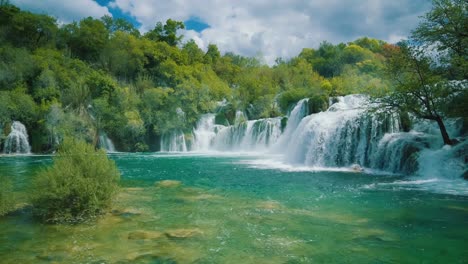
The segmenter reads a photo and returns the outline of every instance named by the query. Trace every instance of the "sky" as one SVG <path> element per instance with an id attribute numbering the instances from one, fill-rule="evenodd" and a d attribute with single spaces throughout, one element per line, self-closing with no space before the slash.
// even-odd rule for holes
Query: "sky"
<path id="1" fill-rule="evenodd" d="M 185 41 L 192 39 L 204 50 L 210 44 L 216 44 L 221 52 L 232 52 L 245 56 L 261 56 L 268 64 L 272 64 L 277 57 L 288 58 L 298 55 L 303 48 L 317 48 L 322 41 L 328 41 L 332 43 L 349 42 L 364 36 L 380 39 L 393 43 L 405 38 L 418 24 L 421 16 L 431 9 L 431 0 L 238 0 L 234 1 L 220 0 L 74 0 L 70 1 L 58 0 L 10 0 L 11 3 L 29 11 L 48 14 L 55 17 L 62 23 L 77 21 L 88 16 L 99 18 L 105 15 L 127 19 L 144 33 L 153 28 L 159 21 L 164 22 L 169 18 L 186 23 L 186 29 L 182 33 Z"/>

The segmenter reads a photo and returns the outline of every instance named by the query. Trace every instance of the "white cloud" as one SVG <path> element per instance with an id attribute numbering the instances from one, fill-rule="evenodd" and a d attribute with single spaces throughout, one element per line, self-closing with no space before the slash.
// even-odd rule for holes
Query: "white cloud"
<path id="1" fill-rule="evenodd" d="M 82 18 L 92 16 L 90 17 L 99 18 L 105 15 L 111 15 L 107 7 L 100 6 L 99 4 L 92 0 L 75 0 L 71 1 L 55 0 L 11 0 L 10 2 L 15 5 L 23 9 L 28 10 L 32 12 L 41 13 L 47 14 L 57 18 L 59 21 L 69 23 L 69 22 L 81 20 Z"/>
<path id="2" fill-rule="evenodd" d="M 294 57 L 305 47 L 318 47 L 319 43 L 325 40 L 335 43 L 351 41 L 363 36 L 367 36 L 393 42 L 409 34 L 419 21 L 418 17 L 430 9 L 430 1 L 424 0 L 297 0 L 239 0 L 235 1 L 219 0 L 113 0 L 108 7 L 120 8 L 123 12 L 132 16 L 141 24 L 140 31 L 145 32 L 153 28 L 158 21 L 164 22 L 169 18 L 181 21 L 187 20 L 191 17 L 198 17 L 211 27 L 199 33 L 194 31 L 184 31 L 186 41 L 191 38 L 204 49 L 211 43 L 216 44 L 222 52 L 230 51 L 247 56 L 253 56 L 259 53 L 263 54 L 268 63 L 273 63 L 276 57 Z M 37 10 L 70 20 L 88 16 L 99 17 L 108 12 L 107 7 L 101 7 L 91 0 L 60 1 L 56 0 L 39 1 L 35 0 L 14 0 L 13 3 L 27 6 L 32 10 Z"/>
<path id="3" fill-rule="evenodd" d="M 185 32 L 186 39 L 193 38 L 202 48 L 206 48 L 209 43 L 216 43 L 222 52 L 230 51 L 251 57 L 261 51 L 268 63 L 273 63 L 276 57 L 289 57 L 297 55 L 303 47 L 317 47 L 319 43 L 325 40 L 335 43 L 351 41 L 359 37 L 366 36 L 377 38 L 393 42 L 399 37 L 408 35 L 411 29 L 418 25 L 418 16 L 429 10 L 430 2 L 423 0 L 370 0 L 366 1 L 358 0 L 291 0 L 255 0 L 220 1 L 216 0 L 184 0 L 172 1 L 150 0 L 115 0 L 112 5 L 120 8 L 135 17 L 142 24 L 141 31 L 147 31 L 154 27 L 155 23 L 169 18 L 184 21 L 193 16 L 199 17 L 211 27 L 199 33 L 192 31 Z"/>

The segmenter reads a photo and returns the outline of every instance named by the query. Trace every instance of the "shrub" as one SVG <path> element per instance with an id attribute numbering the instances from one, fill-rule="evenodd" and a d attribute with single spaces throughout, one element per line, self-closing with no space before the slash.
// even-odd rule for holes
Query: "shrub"
<path id="1" fill-rule="evenodd" d="M 104 150 L 96 150 L 93 146 L 81 141 L 67 138 L 59 148 L 58 154 L 54 158 L 53 166 L 41 171 L 33 181 L 32 185 L 31 198 L 34 214 L 47 222 L 79 222 L 93 217 L 103 212 L 110 204 L 113 197 L 116 193 L 118 189 L 118 182 L 120 178 L 120 174 L 114 162 L 108 159 Z"/>
<path id="2" fill-rule="evenodd" d="M 14 207 L 14 201 L 12 189 L 12 183 L 10 179 L 9 179 L 5 176 L 0 176 L 0 216 L 2 216 L 6 214 L 11 211 Z"/>

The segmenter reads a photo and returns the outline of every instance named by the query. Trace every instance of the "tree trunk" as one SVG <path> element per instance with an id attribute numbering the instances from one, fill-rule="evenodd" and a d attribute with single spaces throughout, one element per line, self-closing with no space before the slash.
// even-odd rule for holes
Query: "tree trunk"
<path id="1" fill-rule="evenodd" d="M 439 116 L 438 115 L 435 119 L 439 127 L 443 140 L 445 145 L 452 145 L 453 143 L 448 134 L 445 126 L 441 117 Z"/>

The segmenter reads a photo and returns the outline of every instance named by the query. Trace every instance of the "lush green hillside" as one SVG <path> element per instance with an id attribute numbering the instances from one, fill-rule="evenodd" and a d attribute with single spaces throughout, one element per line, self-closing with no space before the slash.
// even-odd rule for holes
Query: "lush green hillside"
<path id="1" fill-rule="evenodd" d="M 0 5 L 0 129 L 0 148 L 13 120 L 21 121 L 29 129 L 33 152 L 52 152 L 65 136 L 80 138 L 97 145 L 100 133 L 106 133 L 121 151 L 135 151 L 158 150 L 161 135 L 175 129 L 190 132 L 201 114 L 218 110 L 225 121 L 232 119 L 237 110 L 245 111 L 249 119 L 254 119 L 284 115 L 292 104 L 305 97 L 312 97 L 328 103 L 328 97 L 353 93 L 366 93 L 381 95 L 393 91 L 391 78 L 387 78 L 386 62 L 401 48 L 375 39 L 361 38 L 349 43 L 332 44 L 324 41 L 318 49 L 306 48 L 297 56 L 288 60 L 278 58 L 274 66 L 263 65 L 261 58 L 249 58 L 231 53 L 221 54 L 216 45 L 211 44 L 205 53 L 194 41 L 185 39 L 177 32 L 184 27 L 183 23 L 169 19 L 165 24 L 158 23 L 154 29 L 142 35 L 130 22 L 105 16 L 100 19 L 87 18 L 70 24 L 60 25 L 51 16 L 29 13 L 9 4 Z M 222 109 L 218 106 L 224 101 Z"/>

